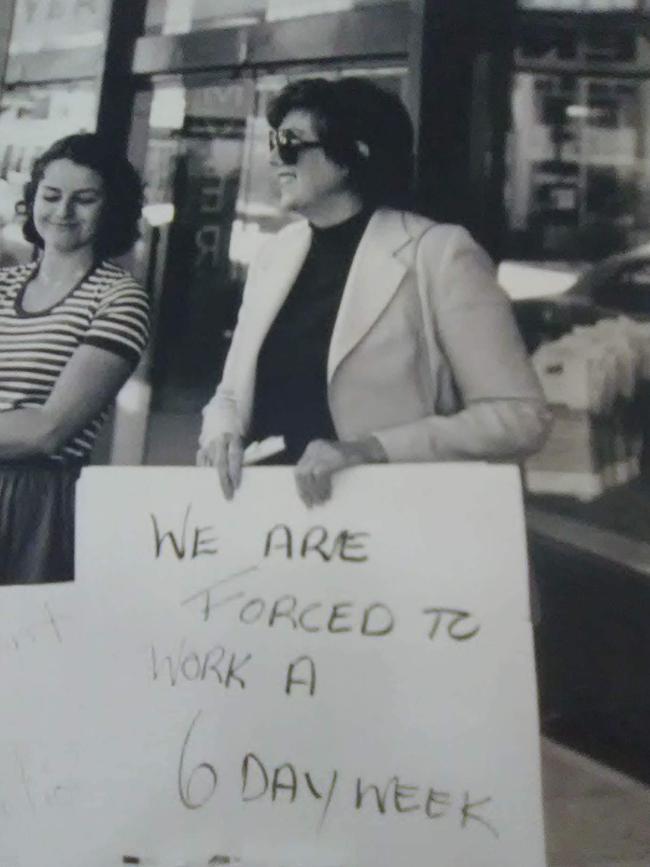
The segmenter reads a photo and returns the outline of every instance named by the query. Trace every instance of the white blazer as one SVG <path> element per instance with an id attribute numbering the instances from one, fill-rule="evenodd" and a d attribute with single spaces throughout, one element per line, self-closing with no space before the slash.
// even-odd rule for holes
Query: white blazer
<path id="1" fill-rule="evenodd" d="M 434 461 L 468 459 L 517 459 L 539 448 L 547 431 L 550 416 L 514 321 L 508 299 L 495 281 L 493 265 L 486 254 L 462 227 L 436 223 L 407 212 L 381 209 L 372 216 L 357 249 L 343 293 L 330 344 L 327 369 L 328 401 L 337 436 L 343 441 L 373 434 L 381 442 L 390 461 Z M 203 448 L 223 432 L 246 435 L 252 411 L 258 353 L 303 264 L 311 241 L 311 229 L 306 221 L 288 225 L 263 247 L 249 271 L 235 332 L 217 393 L 205 408 L 200 443 Z M 422 317 L 430 315 L 434 346 L 428 346 Z M 418 279 L 425 284 L 428 313 L 418 292 Z"/>

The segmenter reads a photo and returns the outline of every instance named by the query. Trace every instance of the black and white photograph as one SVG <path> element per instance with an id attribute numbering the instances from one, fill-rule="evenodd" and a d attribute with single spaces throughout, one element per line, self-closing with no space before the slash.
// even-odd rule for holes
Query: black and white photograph
<path id="1" fill-rule="evenodd" d="M 280 867 L 646 867 L 650 864 L 650 321 L 650 3 L 646 0 L 0 0 L 0 675 L 8 699 L 0 714 L 0 867 L 118 867 L 122 865 Z"/>

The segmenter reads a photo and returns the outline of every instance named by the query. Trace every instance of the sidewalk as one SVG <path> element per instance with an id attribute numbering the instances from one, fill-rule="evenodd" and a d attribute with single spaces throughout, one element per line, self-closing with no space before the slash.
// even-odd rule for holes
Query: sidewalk
<path id="1" fill-rule="evenodd" d="M 549 867 L 650 867 L 650 788 L 577 753 L 543 738 L 542 743 L 542 765 L 548 860 Z"/>

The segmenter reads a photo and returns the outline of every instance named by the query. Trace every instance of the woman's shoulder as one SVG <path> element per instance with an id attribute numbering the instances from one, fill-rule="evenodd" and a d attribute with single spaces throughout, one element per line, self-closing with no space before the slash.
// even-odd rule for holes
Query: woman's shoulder
<path id="1" fill-rule="evenodd" d="M 374 213 L 368 228 L 371 243 L 388 250 L 396 251 L 407 261 L 421 255 L 430 260 L 438 262 L 454 258 L 458 254 L 482 252 L 481 248 L 466 229 L 460 225 L 449 223 L 438 222 L 417 212 L 387 208 L 379 208 Z"/>
<path id="2" fill-rule="evenodd" d="M 139 294 L 146 295 L 146 291 L 139 281 L 126 269 L 109 260 L 104 260 L 97 264 L 89 276 L 88 281 L 100 295 L 104 297 L 118 292 L 129 291 Z"/>
<path id="3" fill-rule="evenodd" d="M 104 260 L 95 267 L 85 282 L 86 292 L 89 301 L 92 305 L 96 315 L 102 317 L 119 311 L 120 315 L 134 315 L 145 318 L 149 316 L 151 304 L 149 294 L 128 270 L 109 260 Z"/>
<path id="4" fill-rule="evenodd" d="M 471 234 L 466 228 L 459 224 L 440 222 L 414 211 L 406 210 L 399 210 L 388 208 L 380 208 L 376 213 L 377 217 L 387 223 L 391 223 L 400 231 L 406 234 L 410 240 L 417 241 L 422 240 L 429 243 L 437 241 L 448 242 L 476 244 Z"/>
<path id="5" fill-rule="evenodd" d="M 132 273 L 125 268 L 108 259 L 104 259 L 95 266 L 91 275 L 95 280 L 104 282 L 111 284 L 118 282 L 130 282 L 136 285 L 140 285 Z"/>

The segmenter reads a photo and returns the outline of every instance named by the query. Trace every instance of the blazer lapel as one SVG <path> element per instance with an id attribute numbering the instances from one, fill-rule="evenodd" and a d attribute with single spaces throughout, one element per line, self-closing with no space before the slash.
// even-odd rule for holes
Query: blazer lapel
<path id="1" fill-rule="evenodd" d="M 338 366 L 369 330 L 393 297 L 407 270 L 407 265 L 396 255 L 411 239 L 404 226 L 402 213 L 397 211 L 379 210 L 371 218 L 354 257 L 342 297 L 329 348 L 327 379 L 331 381 Z"/>

